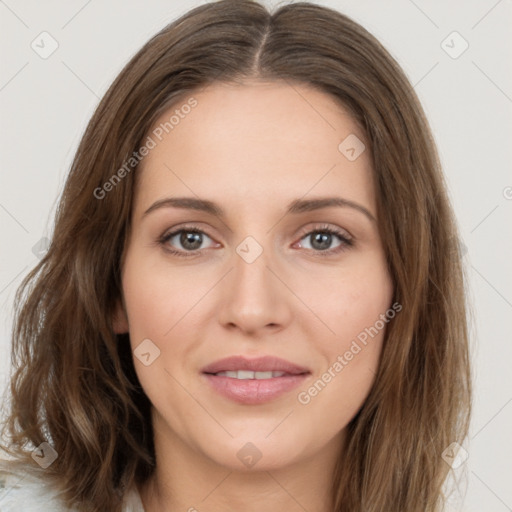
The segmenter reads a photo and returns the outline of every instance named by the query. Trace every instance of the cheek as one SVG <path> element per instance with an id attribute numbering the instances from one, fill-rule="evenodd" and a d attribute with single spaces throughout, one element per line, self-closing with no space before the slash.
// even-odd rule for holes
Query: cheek
<path id="1" fill-rule="evenodd" d="M 172 363 L 176 361 L 182 361 L 185 357 L 182 351 L 186 349 L 185 343 L 169 343 L 180 331 L 181 326 L 180 319 L 184 318 L 193 303 L 198 300 L 193 297 L 194 286 L 184 286 L 183 279 L 153 261 L 145 255 L 139 255 L 135 249 L 126 260 L 123 275 L 123 291 L 127 311 L 131 346 L 136 374 L 147 396 L 157 409 L 165 408 L 165 404 L 169 399 L 168 388 L 173 386 L 174 382 L 171 376 L 173 372 Z"/>
<path id="2" fill-rule="evenodd" d="M 127 310 L 133 344 L 140 338 L 153 338 L 162 342 L 177 322 L 186 315 L 191 306 L 197 302 L 204 293 L 204 287 L 185 277 L 176 270 L 164 265 L 160 262 L 155 262 L 147 257 L 139 257 L 135 251 L 131 258 L 126 260 L 123 282 L 123 289 Z"/>
<path id="3" fill-rule="evenodd" d="M 388 323 L 395 313 L 390 314 L 393 288 L 389 273 L 384 265 L 376 260 L 372 266 L 366 266 L 360 270 L 354 265 L 353 271 L 337 281 L 337 285 L 327 292 L 317 296 L 317 305 L 324 313 L 325 320 L 335 333 L 329 337 L 329 333 L 316 338 L 316 350 L 322 354 L 324 365 L 308 386 L 302 389 L 297 398 L 302 407 L 308 412 L 308 417 L 315 418 L 329 412 L 329 420 L 325 422 L 325 427 L 333 434 L 350 422 L 362 406 L 372 386 L 377 370 L 384 337 Z"/>
<path id="4" fill-rule="evenodd" d="M 183 362 L 190 360 L 189 355 L 198 349 L 201 338 L 195 335 L 195 327 L 200 320 L 198 316 L 211 283 L 212 276 L 196 270 L 192 266 L 185 268 L 171 265 L 162 256 L 149 253 L 135 246 L 127 254 L 123 274 L 123 292 L 128 315 L 131 348 L 133 352 L 135 368 L 140 381 L 148 396 L 153 400 L 158 398 L 164 389 L 162 383 L 169 385 L 173 382 L 170 376 L 180 372 L 183 368 Z M 148 338 L 155 345 L 154 352 L 159 355 L 147 367 L 138 360 L 139 347 L 146 346 Z"/>
<path id="5" fill-rule="evenodd" d="M 330 355 L 344 351 L 353 339 L 373 325 L 390 307 L 393 293 L 393 285 L 388 271 L 382 258 L 361 258 L 361 260 L 340 271 L 326 275 L 317 280 L 308 280 L 309 298 L 313 310 L 318 311 L 318 317 L 326 322 L 332 332 L 330 338 L 328 329 L 322 329 L 327 334 L 323 336 L 324 342 L 323 351 Z"/>

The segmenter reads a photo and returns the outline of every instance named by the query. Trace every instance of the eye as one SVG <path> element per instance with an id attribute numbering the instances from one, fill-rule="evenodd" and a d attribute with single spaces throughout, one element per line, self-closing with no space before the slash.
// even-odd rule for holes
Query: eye
<path id="1" fill-rule="evenodd" d="M 310 240 L 309 245 L 311 247 L 304 247 L 304 244 L 301 242 L 300 246 L 318 253 L 325 253 L 319 255 L 330 255 L 345 250 L 353 245 L 353 242 L 350 236 L 344 231 L 331 227 L 327 225 L 323 225 L 307 232 L 300 240 Z M 335 239 L 339 241 L 338 245 L 332 248 L 332 244 Z"/>
<path id="2" fill-rule="evenodd" d="M 191 256 L 205 248 L 201 247 L 205 238 L 212 240 L 205 232 L 194 227 L 183 227 L 178 230 L 165 234 L 159 239 L 159 243 L 164 246 L 165 250 L 173 254 L 180 256 Z M 182 245 L 179 250 L 172 249 L 177 245 Z"/>

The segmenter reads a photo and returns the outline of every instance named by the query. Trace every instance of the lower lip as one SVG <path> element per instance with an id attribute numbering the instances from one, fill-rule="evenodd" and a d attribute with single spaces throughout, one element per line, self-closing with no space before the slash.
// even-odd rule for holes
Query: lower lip
<path id="1" fill-rule="evenodd" d="M 255 405 L 265 403 L 275 399 L 297 387 L 302 384 L 309 374 L 292 375 L 266 379 L 238 379 L 210 374 L 203 374 L 214 389 L 222 395 L 238 403 L 248 405 Z"/>

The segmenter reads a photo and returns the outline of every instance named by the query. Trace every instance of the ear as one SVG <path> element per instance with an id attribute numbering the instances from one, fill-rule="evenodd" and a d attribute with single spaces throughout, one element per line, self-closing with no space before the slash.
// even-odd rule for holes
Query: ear
<path id="1" fill-rule="evenodd" d="M 113 330 L 117 334 L 123 334 L 129 332 L 129 327 L 128 320 L 124 306 L 119 298 L 116 302 L 116 306 L 112 321 Z"/>

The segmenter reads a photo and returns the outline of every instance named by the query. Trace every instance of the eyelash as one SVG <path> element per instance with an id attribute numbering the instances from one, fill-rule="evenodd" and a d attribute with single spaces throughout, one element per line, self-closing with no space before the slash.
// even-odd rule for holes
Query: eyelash
<path id="1" fill-rule="evenodd" d="M 337 236 L 340 239 L 341 243 L 337 248 L 324 250 L 319 250 L 309 249 L 307 250 L 316 253 L 315 256 L 326 257 L 339 253 L 353 246 L 353 240 L 346 235 L 345 232 L 335 229 L 327 225 L 322 225 L 301 235 L 299 241 L 313 234 L 319 233 L 333 235 Z M 158 239 L 158 243 L 163 246 L 165 251 L 173 255 L 181 257 L 191 257 L 195 256 L 203 250 L 187 251 L 175 250 L 168 247 L 167 242 L 177 235 L 183 232 L 188 233 L 192 233 L 203 234 L 211 238 L 207 233 L 193 226 L 184 226 L 179 229 L 169 233 L 165 233 Z"/>

